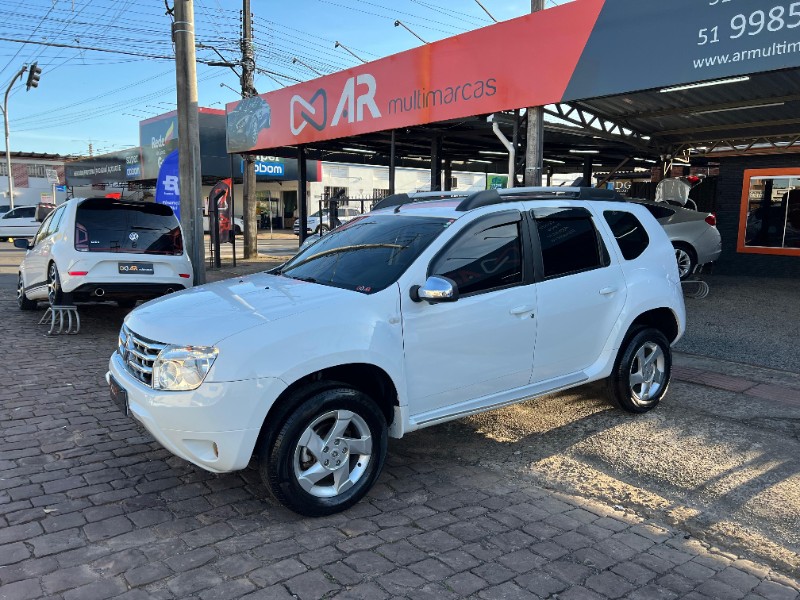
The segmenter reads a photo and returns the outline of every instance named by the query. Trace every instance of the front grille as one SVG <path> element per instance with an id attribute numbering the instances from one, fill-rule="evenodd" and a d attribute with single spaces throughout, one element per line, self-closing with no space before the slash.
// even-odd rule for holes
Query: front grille
<path id="1" fill-rule="evenodd" d="M 127 369 L 133 376 L 147 385 L 152 386 L 153 365 L 160 351 L 167 346 L 137 335 L 124 325 L 121 337 L 120 353 Z"/>

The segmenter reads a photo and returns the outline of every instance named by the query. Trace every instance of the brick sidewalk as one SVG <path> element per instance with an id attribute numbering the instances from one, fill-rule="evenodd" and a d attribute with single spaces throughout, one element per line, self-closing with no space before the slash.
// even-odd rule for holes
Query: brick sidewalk
<path id="1" fill-rule="evenodd" d="M 170 598 L 317 599 L 321 598 L 422 599 L 479 598 L 485 600 L 522 598 L 597 599 L 798 599 L 798 582 L 772 569 L 699 542 L 678 529 L 647 521 L 628 511 L 537 487 L 527 479 L 447 459 L 436 448 L 421 454 L 412 437 L 390 443 L 388 465 L 368 498 L 344 514 L 318 519 L 301 518 L 270 501 L 254 469 L 228 475 L 212 475 L 170 455 L 111 404 L 103 377 L 124 311 L 107 305 L 82 312 L 83 330 L 77 337 L 44 338 L 34 324 L 39 314 L 17 312 L 11 292 L 0 292 L 1 331 L 0 361 L 5 367 L 0 395 L 0 597 L 4 600 L 46 597 L 68 600 Z M 680 368 L 677 377 L 709 377 Z"/>

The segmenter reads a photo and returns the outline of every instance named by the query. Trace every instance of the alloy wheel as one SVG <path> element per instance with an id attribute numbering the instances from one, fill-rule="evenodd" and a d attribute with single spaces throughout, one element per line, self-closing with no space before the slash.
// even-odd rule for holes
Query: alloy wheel
<path id="1" fill-rule="evenodd" d="M 659 395 L 664 384 L 666 369 L 666 362 L 664 353 L 658 344 L 651 342 L 647 342 L 638 349 L 632 362 L 629 377 L 629 384 L 632 397 L 637 403 L 646 404 Z"/>
<path id="2" fill-rule="evenodd" d="M 299 484 L 307 493 L 320 498 L 331 498 L 340 495 L 355 485 L 365 473 L 373 452 L 370 430 L 364 419 L 354 412 L 347 410 L 333 410 L 318 416 L 305 429 L 299 439 L 294 452 L 293 463 L 293 473 Z"/>

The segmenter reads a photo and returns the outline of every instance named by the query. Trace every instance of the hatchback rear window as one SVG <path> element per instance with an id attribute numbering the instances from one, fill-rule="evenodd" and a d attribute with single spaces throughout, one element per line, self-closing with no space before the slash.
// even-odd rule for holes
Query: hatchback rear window
<path id="1" fill-rule="evenodd" d="M 75 239 L 75 248 L 80 251 L 167 255 L 181 255 L 183 251 L 183 244 L 179 222 L 169 207 L 160 204 L 123 202 L 105 198 L 87 199 L 79 205 L 76 212 Z"/>

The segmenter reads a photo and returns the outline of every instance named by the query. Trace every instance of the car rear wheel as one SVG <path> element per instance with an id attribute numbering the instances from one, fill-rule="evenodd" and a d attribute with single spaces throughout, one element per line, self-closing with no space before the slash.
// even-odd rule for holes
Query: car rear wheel
<path id="1" fill-rule="evenodd" d="M 318 234 L 323 233 L 323 234 L 329 231 L 329 225 L 322 223 L 324 224 L 320 224 L 315 230 L 314 233 Z"/>
<path id="2" fill-rule="evenodd" d="M 680 277 L 681 280 L 685 280 L 694 273 L 697 265 L 697 260 L 696 253 L 692 247 L 686 244 L 680 243 L 675 243 L 673 244 Z"/>
<path id="3" fill-rule="evenodd" d="M 296 403 L 262 440 L 258 450 L 260 475 L 271 493 L 278 501 L 299 514 L 315 517 L 332 514 L 346 509 L 358 502 L 371 488 L 381 471 L 385 458 L 387 446 L 387 426 L 385 417 L 377 405 L 361 392 L 339 383 L 329 386 L 317 386 L 310 391 L 301 389 L 290 402 Z"/>
<path id="4" fill-rule="evenodd" d="M 628 412 L 635 413 L 644 413 L 654 408 L 666 394 L 671 376 L 671 348 L 664 334 L 653 328 L 645 328 L 639 330 L 627 339 L 620 351 L 611 375 L 607 380 L 607 390 L 610 402 Z"/>
<path id="5" fill-rule="evenodd" d="M 21 272 L 18 276 L 17 297 L 18 306 L 22 310 L 34 310 L 37 306 L 37 302 L 33 300 L 28 299 L 24 290 L 24 281 Z"/>
<path id="6" fill-rule="evenodd" d="M 57 267 L 55 263 L 51 262 L 48 268 L 47 282 L 48 300 L 51 306 L 62 304 L 63 300 L 63 291 L 62 291 L 60 279 Z"/>

